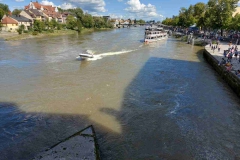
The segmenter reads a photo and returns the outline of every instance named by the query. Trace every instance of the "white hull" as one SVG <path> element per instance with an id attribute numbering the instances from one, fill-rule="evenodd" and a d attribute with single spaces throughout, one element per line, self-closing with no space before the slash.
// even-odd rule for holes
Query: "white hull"
<path id="1" fill-rule="evenodd" d="M 90 58 L 94 58 L 95 57 L 91 54 L 87 54 L 81 53 L 83 54 L 79 54 L 79 56 L 75 58 L 85 60 Z"/>
<path id="2" fill-rule="evenodd" d="M 148 43 L 153 42 L 159 41 L 165 39 L 169 38 L 167 37 L 169 36 L 165 36 L 163 37 L 150 39 L 144 39 L 144 42 Z"/>
<path id="3" fill-rule="evenodd" d="M 168 37 L 167 32 L 164 31 L 163 28 L 155 26 L 148 26 L 145 30 L 144 42 L 148 43 L 149 42 L 155 42 L 160 40 L 165 39 Z"/>

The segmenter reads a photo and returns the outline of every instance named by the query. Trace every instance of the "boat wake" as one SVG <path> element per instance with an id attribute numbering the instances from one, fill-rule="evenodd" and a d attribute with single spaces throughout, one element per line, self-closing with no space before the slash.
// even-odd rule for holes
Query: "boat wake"
<path id="1" fill-rule="evenodd" d="M 100 59 L 102 59 L 104 57 L 109 56 L 122 54 L 127 53 L 128 53 L 138 50 L 136 49 L 134 50 L 125 50 L 114 52 L 110 52 L 98 54 L 96 55 L 94 54 L 94 57 L 87 60 L 90 61 L 94 61 Z M 86 50 L 90 53 L 95 53 L 93 51 L 89 50 Z"/>

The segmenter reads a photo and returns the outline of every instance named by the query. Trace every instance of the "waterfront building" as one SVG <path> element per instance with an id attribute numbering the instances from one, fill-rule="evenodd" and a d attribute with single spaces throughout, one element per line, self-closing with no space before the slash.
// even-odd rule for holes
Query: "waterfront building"
<path id="1" fill-rule="evenodd" d="M 31 19 L 31 20 L 33 24 L 34 20 L 44 21 L 45 19 L 45 18 L 44 14 L 36 9 L 30 9 L 28 10 L 24 9 L 26 10 L 21 11 L 20 15 L 25 17 L 29 19 Z"/>
<path id="2" fill-rule="evenodd" d="M 14 15 L 10 16 L 10 17 L 18 22 L 18 26 L 24 25 L 24 30 L 29 30 L 27 29 L 31 28 L 33 23 L 32 24 L 32 20 L 20 15 Z"/>
<path id="3" fill-rule="evenodd" d="M 111 19 L 110 22 L 113 26 L 115 28 L 119 27 L 120 21 L 117 19 Z"/>
<path id="4" fill-rule="evenodd" d="M 2 29 L 3 31 L 16 32 L 18 28 L 18 21 L 8 16 L 3 16 L 2 21 L 1 19 Z"/>
<path id="5" fill-rule="evenodd" d="M 58 22 L 60 23 L 64 23 L 63 17 L 62 14 L 58 13 L 58 11 L 57 7 L 53 7 L 52 5 L 43 5 L 39 3 L 38 2 L 39 1 L 34 2 L 30 2 L 29 5 L 25 6 L 25 11 L 28 11 L 32 12 L 35 16 L 38 16 L 35 19 L 42 21 L 48 20 L 47 19 L 51 21 L 53 19 Z"/>

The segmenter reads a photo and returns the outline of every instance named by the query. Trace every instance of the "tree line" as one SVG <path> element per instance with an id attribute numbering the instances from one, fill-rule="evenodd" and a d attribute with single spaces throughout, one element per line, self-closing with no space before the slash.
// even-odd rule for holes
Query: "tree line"
<path id="1" fill-rule="evenodd" d="M 207 4 L 201 2 L 194 4 L 196 5 L 191 5 L 187 8 L 182 7 L 179 12 L 179 15 L 168 18 L 162 21 L 163 24 L 168 25 L 175 26 L 188 27 L 194 24 L 198 27 L 203 30 L 211 29 L 215 30 L 216 29 L 220 29 L 221 31 L 221 35 L 223 34 L 223 30 L 236 30 L 240 31 L 240 14 L 236 14 L 234 17 L 232 16 L 235 10 L 238 5 L 238 0 L 209 0 Z"/>

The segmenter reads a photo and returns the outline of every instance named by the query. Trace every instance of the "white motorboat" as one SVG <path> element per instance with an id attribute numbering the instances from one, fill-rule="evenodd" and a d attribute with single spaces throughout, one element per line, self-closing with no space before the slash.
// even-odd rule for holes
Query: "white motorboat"
<path id="1" fill-rule="evenodd" d="M 79 59 L 79 58 L 83 60 L 91 58 L 94 58 L 93 54 L 87 53 L 81 53 L 81 55 L 80 53 L 78 57 L 75 58 Z"/>

